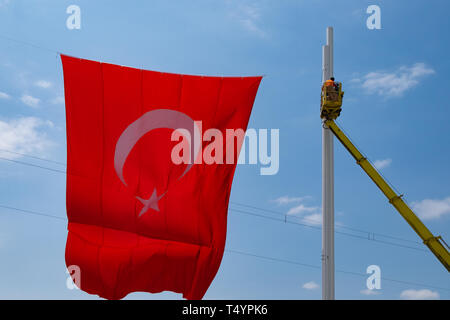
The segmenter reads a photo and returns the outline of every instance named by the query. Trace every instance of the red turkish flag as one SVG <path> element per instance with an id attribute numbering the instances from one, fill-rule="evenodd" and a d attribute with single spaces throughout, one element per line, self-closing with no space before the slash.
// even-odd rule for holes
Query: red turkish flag
<path id="1" fill-rule="evenodd" d="M 82 290 L 109 299 L 121 299 L 131 292 L 140 291 L 155 293 L 167 290 L 182 293 L 186 299 L 201 299 L 218 271 L 225 247 L 228 202 L 237 158 L 241 144 L 237 143 L 233 149 L 224 149 L 224 163 L 227 152 L 234 151 L 234 164 L 208 164 L 204 161 L 194 164 L 175 164 L 172 157 L 173 148 L 180 142 L 170 140 L 175 129 L 181 128 L 195 137 L 189 146 L 190 154 L 197 159 L 212 142 L 202 141 L 201 133 L 216 127 L 226 138 L 226 129 L 246 129 L 261 77 L 208 77 L 163 73 L 113 65 L 61 55 L 64 74 L 67 130 L 67 196 L 68 236 L 66 246 L 66 265 L 79 267 L 78 284 Z"/>

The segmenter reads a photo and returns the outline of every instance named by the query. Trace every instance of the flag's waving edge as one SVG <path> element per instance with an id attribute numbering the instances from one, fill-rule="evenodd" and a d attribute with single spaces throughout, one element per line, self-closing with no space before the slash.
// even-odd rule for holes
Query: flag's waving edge
<path id="1" fill-rule="evenodd" d="M 214 77 L 171 74 L 124 67 L 61 55 L 63 65 L 66 107 L 67 142 L 67 197 L 68 235 L 66 246 L 66 265 L 78 272 L 76 285 L 86 292 L 110 299 L 120 299 L 132 292 L 139 291 L 155 293 L 168 290 L 183 294 L 186 299 L 201 299 L 218 271 L 225 246 L 228 203 L 236 161 L 231 164 L 211 163 L 175 164 L 172 158 L 173 147 L 179 142 L 171 140 L 174 129 L 180 129 L 192 137 L 192 154 L 198 158 L 210 142 L 202 140 L 202 132 L 212 128 L 219 130 L 225 138 L 227 129 L 246 129 L 261 77 Z M 241 147 L 238 142 L 233 149 L 235 160 Z"/>

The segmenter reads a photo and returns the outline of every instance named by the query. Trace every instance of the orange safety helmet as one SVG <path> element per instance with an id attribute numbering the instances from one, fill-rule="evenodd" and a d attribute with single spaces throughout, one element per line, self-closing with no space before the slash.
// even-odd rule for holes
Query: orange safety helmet
<path id="1" fill-rule="evenodd" d="M 333 86 L 335 85 L 334 78 L 334 77 L 329 78 L 331 79 L 326 80 L 324 84 L 326 85 L 324 86 Z"/>

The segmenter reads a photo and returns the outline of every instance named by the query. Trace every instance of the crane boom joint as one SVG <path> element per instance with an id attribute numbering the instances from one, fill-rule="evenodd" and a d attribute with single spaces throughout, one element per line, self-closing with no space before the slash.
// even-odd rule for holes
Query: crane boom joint
<path id="1" fill-rule="evenodd" d="M 399 195 L 393 197 L 389 199 L 389 203 L 393 204 L 396 200 L 401 199 L 403 196 L 403 194 Z"/>
<path id="2" fill-rule="evenodd" d="M 361 165 L 362 162 L 367 161 L 367 158 L 366 157 L 362 157 L 362 158 L 356 160 L 356 163 L 359 165 Z"/>

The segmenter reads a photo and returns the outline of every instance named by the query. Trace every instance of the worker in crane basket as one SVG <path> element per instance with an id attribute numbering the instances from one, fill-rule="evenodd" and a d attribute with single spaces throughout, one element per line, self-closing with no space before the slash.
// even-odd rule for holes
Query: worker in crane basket
<path id="1" fill-rule="evenodd" d="M 331 78 L 325 81 L 324 86 L 327 87 L 327 100 L 333 101 L 338 100 L 338 83 L 336 82 L 334 77 L 331 77 Z"/>
<path id="2" fill-rule="evenodd" d="M 333 77 L 331 77 L 331 78 L 325 81 L 325 86 L 333 86 L 335 87 L 336 85 L 334 80 L 336 79 Z"/>

